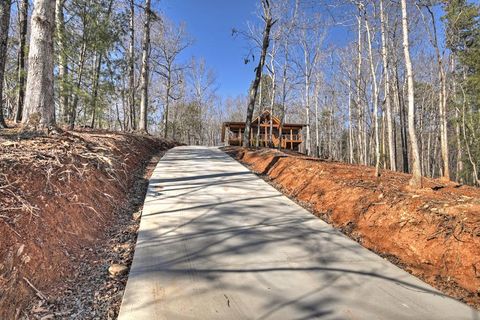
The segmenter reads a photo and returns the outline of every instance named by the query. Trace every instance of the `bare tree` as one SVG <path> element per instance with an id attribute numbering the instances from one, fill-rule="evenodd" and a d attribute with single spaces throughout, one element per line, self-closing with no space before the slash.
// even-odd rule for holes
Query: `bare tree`
<path id="1" fill-rule="evenodd" d="M 135 0 L 130 0 L 129 4 L 130 6 L 130 18 L 129 31 L 130 35 L 129 56 L 128 64 L 129 84 L 129 115 L 130 113 L 129 125 L 131 130 L 136 130 L 135 99 Z"/>
<path id="2" fill-rule="evenodd" d="M 147 115 L 148 109 L 148 96 L 150 62 L 149 63 L 150 55 L 150 24 L 152 16 L 151 9 L 151 0 L 145 0 L 145 16 L 144 33 L 142 53 L 142 60 L 141 83 L 141 100 L 140 109 L 139 130 L 145 133 L 149 132 L 148 131 Z"/>
<path id="3" fill-rule="evenodd" d="M 288 86 L 289 76 L 288 69 L 289 71 L 290 47 L 290 39 L 291 33 L 296 24 L 297 17 L 299 6 L 299 0 L 294 0 L 294 4 L 293 11 L 291 17 L 287 18 L 285 22 L 281 24 L 279 33 L 283 34 L 280 42 L 283 53 L 283 63 L 282 67 L 281 80 L 282 84 L 281 89 L 280 117 L 279 140 L 279 150 L 282 145 L 282 138 L 283 124 L 285 123 L 286 109 L 286 105 L 288 93 Z"/>
<path id="4" fill-rule="evenodd" d="M 403 46 L 407 76 L 408 96 L 408 127 L 412 157 L 412 177 L 410 181 L 410 185 L 415 188 L 418 188 L 422 186 L 422 175 L 421 171 L 419 150 L 415 126 L 415 103 L 414 98 L 415 94 L 414 89 L 414 85 L 413 72 L 410 54 L 407 8 L 406 0 L 401 0 L 402 18 Z"/>
<path id="5" fill-rule="evenodd" d="M 47 0 L 36 0 L 31 20 L 31 31 L 29 55 L 29 66 L 27 80 L 25 106 L 23 111 L 22 124 L 27 127 L 39 128 L 44 129 L 55 126 L 54 82 L 54 78 L 53 39 L 55 27 L 55 1 Z"/>
<path id="6" fill-rule="evenodd" d="M 215 94 L 217 89 L 216 82 L 217 80 L 216 75 L 213 70 L 208 68 L 204 59 L 200 59 L 192 58 L 190 65 L 188 76 L 193 90 L 193 99 L 201 104 L 207 104 L 214 100 Z"/>
<path id="7" fill-rule="evenodd" d="M 450 181 L 449 154 L 448 138 L 447 129 L 447 119 L 446 115 L 447 111 L 447 85 L 446 74 L 442 55 L 439 48 L 438 37 L 435 15 L 427 0 L 423 5 L 427 10 L 430 16 L 432 31 L 429 33 L 430 41 L 434 47 L 437 65 L 437 71 L 440 84 L 440 87 L 438 91 L 438 108 L 440 127 L 440 134 L 441 152 L 443 163 L 443 178 Z M 425 18 L 422 13 L 422 17 L 427 29 L 429 29 Z"/>
<path id="8" fill-rule="evenodd" d="M 349 142 L 349 163 L 353 164 L 354 162 L 354 145 L 353 134 L 352 113 L 352 92 L 351 77 L 349 73 L 348 86 L 348 120 L 349 126 L 348 124 Z"/>
<path id="9" fill-rule="evenodd" d="M 269 0 L 260 0 L 263 8 L 263 18 L 265 25 L 263 33 L 263 39 L 262 43 L 261 56 L 258 65 L 256 69 L 256 74 L 255 79 L 249 94 L 250 98 L 247 110 L 246 123 L 243 140 L 243 147 L 250 147 L 250 138 L 251 124 L 253 116 L 255 102 L 257 97 L 258 88 L 261 80 L 263 67 L 265 63 L 267 53 L 270 41 L 270 33 L 272 28 L 276 21 L 274 21 L 272 17 L 270 4 Z"/>
<path id="10" fill-rule="evenodd" d="M 303 55 L 303 68 L 302 68 L 304 80 L 304 91 L 306 122 L 306 129 L 305 150 L 307 155 L 311 155 L 310 119 L 311 85 L 313 74 L 317 71 L 316 68 L 320 55 L 319 44 L 321 40 L 316 38 L 319 36 L 315 31 L 314 36 L 315 40 L 313 41 L 308 35 L 310 28 L 316 28 L 319 26 L 308 26 L 304 25 L 302 28 L 300 43 Z"/>
<path id="11" fill-rule="evenodd" d="M 167 138 L 168 136 L 169 125 L 168 125 L 171 100 L 176 100 L 173 90 L 175 86 L 182 82 L 182 78 L 177 75 L 186 67 L 176 65 L 176 61 L 181 52 L 191 45 L 192 41 L 187 34 L 184 23 L 178 26 L 178 27 L 164 18 L 162 25 L 163 29 L 162 33 L 157 35 L 154 40 L 156 45 L 154 49 L 158 59 L 152 59 L 152 63 L 159 67 L 154 70 L 157 74 L 161 75 L 165 82 L 164 109 L 163 117 L 164 127 L 164 137 Z"/>
<path id="12" fill-rule="evenodd" d="M 392 92 L 396 109 L 399 115 L 400 127 L 400 135 L 402 156 L 402 160 L 403 172 L 408 173 L 409 171 L 408 141 L 407 136 L 406 113 L 405 102 L 403 96 L 403 91 L 401 88 L 400 77 L 398 67 L 399 69 L 399 59 L 394 59 L 394 64 L 392 67 L 393 75 L 393 79 Z"/>
<path id="13" fill-rule="evenodd" d="M 363 25 L 361 16 L 362 10 L 358 9 L 359 12 L 357 16 L 357 58 L 356 81 L 356 104 L 358 112 L 358 127 L 359 133 L 358 138 L 359 154 L 360 162 L 366 165 L 368 164 L 367 151 L 367 143 L 366 122 L 364 118 L 364 112 L 362 106 L 362 69 L 363 61 L 362 57 L 363 45 L 362 47 L 363 41 Z"/>
<path id="14" fill-rule="evenodd" d="M 278 48 L 277 44 L 278 40 L 278 36 L 273 38 L 272 48 L 269 53 L 270 61 L 270 65 L 266 67 L 268 69 L 272 84 L 272 88 L 270 106 L 270 114 L 271 114 L 269 126 L 269 146 L 273 146 L 273 123 L 274 109 L 276 94 L 277 84 L 276 71 L 275 66 L 276 60 L 275 60 Z"/>
<path id="15" fill-rule="evenodd" d="M 176 137 L 184 141 L 189 144 L 205 144 L 210 145 L 214 144 L 216 140 L 215 136 L 218 131 L 216 128 L 220 128 L 223 116 L 218 114 L 219 108 L 220 104 L 216 95 L 217 86 L 216 81 L 216 76 L 213 70 L 208 67 L 204 59 L 196 59 L 194 56 L 190 61 L 185 73 L 185 80 L 179 85 L 180 89 L 178 95 L 179 99 L 175 102 L 173 112 L 173 120 L 171 125 L 172 129 L 175 127 Z"/>
<path id="16" fill-rule="evenodd" d="M 374 65 L 372 49 L 372 37 L 371 32 L 370 25 L 366 11 L 364 13 L 365 23 L 367 34 L 367 39 L 369 59 L 370 69 L 372 80 L 372 84 L 373 90 L 372 94 L 373 112 L 374 125 L 375 147 L 375 176 L 380 176 L 380 149 L 379 132 L 378 109 L 378 88 L 376 75 L 376 71 Z M 363 6 L 362 10 L 366 10 Z"/>
<path id="17" fill-rule="evenodd" d="M 318 71 L 315 75 L 314 89 L 314 93 L 315 115 L 315 156 L 319 158 L 320 152 L 320 143 L 319 134 L 320 130 L 319 125 L 319 98 L 321 83 L 320 74 Z"/>
<path id="18" fill-rule="evenodd" d="M 383 67 L 384 89 L 384 103 L 386 111 L 387 131 L 390 169 L 396 172 L 396 160 L 395 145 L 392 119 L 392 115 L 390 87 L 391 86 L 390 79 L 390 74 L 389 70 L 390 66 L 389 61 L 389 56 L 388 45 L 387 41 L 388 37 L 387 33 L 389 28 L 388 25 L 388 20 L 385 11 L 384 4 L 384 0 L 380 0 L 380 12 L 381 26 L 382 50 Z"/>

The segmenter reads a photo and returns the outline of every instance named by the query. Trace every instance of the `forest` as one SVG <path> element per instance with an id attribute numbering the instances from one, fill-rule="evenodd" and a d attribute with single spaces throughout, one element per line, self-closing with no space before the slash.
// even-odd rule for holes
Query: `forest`
<path id="1" fill-rule="evenodd" d="M 1 0 L 0 5 L 0 319 L 58 319 L 231 318 L 234 310 L 236 318 L 309 319 L 322 315 L 366 319 L 446 319 L 475 317 L 480 305 L 480 219 L 480 3 L 476 0 L 253 0 L 229 1 L 159 0 Z"/>
<path id="2" fill-rule="evenodd" d="M 260 1 L 251 21 L 242 26 L 232 26 L 232 37 L 246 45 L 245 60 L 231 62 L 252 65 L 252 90 L 233 97 L 219 95 L 216 73 L 201 56 L 187 58 L 181 53 L 195 42 L 184 22 L 174 22 L 162 12 L 162 3 L 157 1 L 69 0 L 46 1 L 6 0 L 0 6 L 1 22 L 0 72 L 1 83 L 0 128 L 19 123 L 35 128 L 56 126 L 68 129 L 85 128 L 148 133 L 174 139 L 189 144 L 219 145 L 222 121 L 243 121 L 267 108 L 283 122 L 292 121 L 306 124 L 303 153 L 333 160 L 376 166 L 377 176 L 383 168 L 476 185 L 480 184 L 480 111 L 480 23 L 479 3 L 465 0 L 443 1 L 428 0 L 382 1 L 352 0 L 321 1 L 301 0 L 280 0 Z M 331 41 L 340 36 L 342 41 Z"/>
<path id="3" fill-rule="evenodd" d="M 263 43 L 260 31 L 252 27 L 244 35 L 263 49 L 258 67 L 265 65 L 266 73 L 257 73 L 258 89 L 250 92 L 251 106 L 260 109 L 268 108 L 283 123 L 292 118 L 306 124 L 304 154 L 355 164 L 374 165 L 378 177 L 381 169 L 413 173 L 412 185 L 420 185 L 420 176 L 437 177 L 478 186 L 479 144 L 479 62 L 480 34 L 479 5 L 466 1 L 352 1 L 326 3 L 299 1 L 263 2 Z M 343 46 L 333 45 L 329 38 L 338 36 L 343 28 L 357 36 Z M 349 12 L 343 19 L 340 13 Z"/>

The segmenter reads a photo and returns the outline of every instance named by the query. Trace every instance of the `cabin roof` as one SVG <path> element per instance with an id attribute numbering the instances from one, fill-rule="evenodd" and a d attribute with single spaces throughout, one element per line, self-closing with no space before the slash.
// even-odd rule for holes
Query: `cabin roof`
<path id="1" fill-rule="evenodd" d="M 245 126 L 245 122 L 224 122 L 223 125 L 225 127 L 239 127 L 244 128 Z M 302 128 L 307 126 L 304 124 L 300 124 L 286 123 L 281 126 L 283 127 L 295 127 Z M 252 127 L 254 127 L 258 124 L 252 122 Z"/>
<path id="2" fill-rule="evenodd" d="M 251 122 L 251 126 L 256 127 L 259 121 L 260 116 L 260 120 L 265 119 L 267 120 L 270 116 L 270 112 L 269 110 L 265 110 Z M 224 122 L 222 128 L 228 127 L 232 127 L 243 128 L 245 127 L 245 122 Z M 287 127 L 302 128 L 306 126 L 305 124 L 300 124 L 286 123 L 282 125 L 284 128 Z M 280 120 L 276 117 L 274 115 L 272 121 L 274 125 L 279 126 L 280 124 Z"/>

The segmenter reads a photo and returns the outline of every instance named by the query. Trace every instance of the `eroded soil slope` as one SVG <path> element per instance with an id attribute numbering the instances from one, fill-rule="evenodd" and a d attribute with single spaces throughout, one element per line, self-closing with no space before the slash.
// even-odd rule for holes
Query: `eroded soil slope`
<path id="1" fill-rule="evenodd" d="M 424 179 L 422 190 L 412 190 L 408 188 L 409 175 L 383 170 L 381 178 L 374 178 L 374 168 L 311 159 L 267 149 L 251 150 L 240 148 L 226 148 L 226 151 L 256 172 L 263 175 L 286 194 L 298 201 L 317 215 L 341 230 L 364 246 L 383 256 L 404 269 L 444 292 L 476 307 L 480 308 L 480 189 L 432 179 Z"/>
<path id="2" fill-rule="evenodd" d="M 144 136 L 129 134 L 116 134 L 101 132 L 66 132 L 51 136 L 18 134 L 14 132 L 0 134 L 0 319 L 14 319 L 25 315 L 25 308 L 35 296 L 48 301 L 47 293 L 65 284 L 67 280 L 75 278 L 78 266 L 86 262 L 85 250 L 94 252 L 94 248 L 108 242 L 110 236 L 107 231 L 119 221 L 130 201 L 129 197 L 138 175 L 133 174 L 144 166 L 155 153 L 175 146 L 172 142 Z"/>

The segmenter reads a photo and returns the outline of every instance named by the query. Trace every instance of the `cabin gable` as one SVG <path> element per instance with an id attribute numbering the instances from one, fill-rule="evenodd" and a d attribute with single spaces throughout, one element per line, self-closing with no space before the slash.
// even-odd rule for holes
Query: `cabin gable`
<path id="1" fill-rule="evenodd" d="M 271 115 L 270 111 L 269 110 L 265 110 L 251 122 L 252 126 L 257 126 L 260 119 L 260 124 L 263 125 L 267 124 L 270 125 L 270 122 L 272 118 L 272 123 L 274 127 L 279 127 L 280 125 L 280 120 L 276 117 Z"/>

